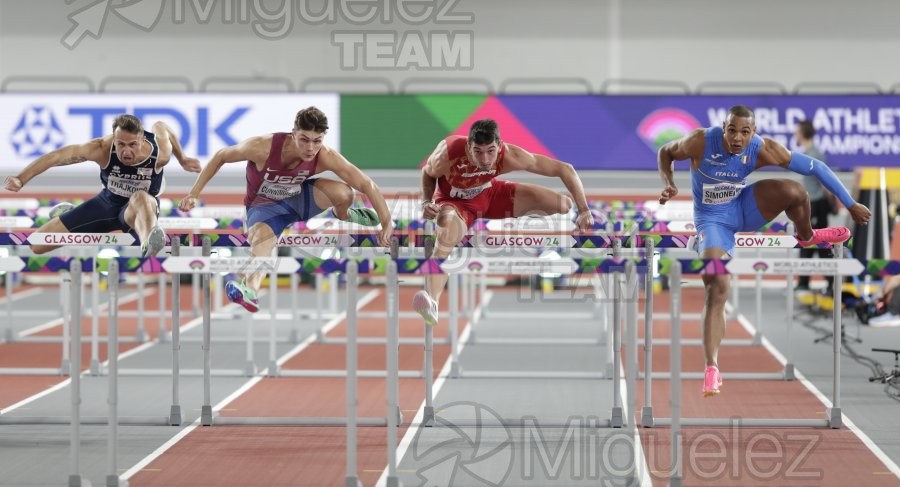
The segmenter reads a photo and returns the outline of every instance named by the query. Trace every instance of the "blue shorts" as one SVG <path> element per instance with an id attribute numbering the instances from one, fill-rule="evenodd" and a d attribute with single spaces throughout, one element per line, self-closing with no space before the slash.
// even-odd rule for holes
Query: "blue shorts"
<path id="1" fill-rule="evenodd" d="M 126 223 L 124 215 L 130 199 L 115 195 L 104 188 L 99 194 L 68 211 L 60 215 L 60 220 L 70 232 L 97 233 L 107 233 L 115 231 L 129 232 L 132 228 Z M 157 218 L 159 214 L 159 198 L 155 196 L 157 204 Z"/>
<path id="2" fill-rule="evenodd" d="M 312 192 L 316 178 L 305 179 L 302 184 L 303 188 L 300 194 L 277 202 L 252 206 L 247 208 L 246 226 L 248 230 L 256 223 L 263 223 L 271 228 L 275 236 L 279 236 L 286 227 L 298 221 L 304 221 L 326 210 L 316 205 Z"/>
<path id="3" fill-rule="evenodd" d="M 702 254 L 706 249 L 713 248 L 723 249 L 729 256 L 733 255 L 735 247 L 735 233 L 740 232 L 746 232 L 757 231 L 768 222 L 759 212 L 754 193 L 754 183 L 745 187 L 737 199 L 730 203 L 727 212 L 727 219 L 719 215 L 707 217 L 702 210 L 695 212 L 695 222 L 697 229 L 698 253 Z"/>

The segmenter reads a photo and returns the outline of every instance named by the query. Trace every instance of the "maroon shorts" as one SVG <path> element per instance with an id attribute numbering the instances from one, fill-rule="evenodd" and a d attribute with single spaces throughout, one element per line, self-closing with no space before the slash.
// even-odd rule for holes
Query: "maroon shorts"
<path id="1" fill-rule="evenodd" d="M 437 194 L 435 202 L 439 205 L 452 205 L 465 221 L 468 229 L 477 218 L 498 219 L 514 217 L 514 202 L 517 183 L 498 179 L 493 179 L 490 187 L 484 190 L 475 197 L 470 199 L 453 198 L 442 194 Z"/>

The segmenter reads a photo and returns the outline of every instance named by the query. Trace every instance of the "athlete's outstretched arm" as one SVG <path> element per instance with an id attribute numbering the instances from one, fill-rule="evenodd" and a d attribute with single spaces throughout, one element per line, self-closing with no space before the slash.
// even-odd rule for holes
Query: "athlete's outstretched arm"
<path id="1" fill-rule="evenodd" d="M 441 140 L 427 160 L 422 170 L 421 181 L 423 219 L 434 219 L 440 209 L 434 202 L 434 193 L 437 187 L 437 179 L 449 173 L 449 158 L 446 140 Z"/>
<path id="2" fill-rule="evenodd" d="M 155 122 L 153 126 L 153 131 L 157 137 L 157 143 L 160 147 L 160 158 L 165 166 L 168 161 L 168 154 L 162 154 L 164 150 L 174 156 L 179 162 L 183 169 L 189 172 L 199 173 L 202 168 L 200 162 L 197 158 L 187 157 L 184 153 L 178 137 L 171 128 L 163 122 Z"/>
<path id="3" fill-rule="evenodd" d="M 17 192 L 33 178 L 53 167 L 70 165 L 86 161 L 93 161 L 102 165 L 109 149 L 103 138 L 96 138 L 85 144 L 69 145 L 41 156 L 28 165 L 17 176 L 7 176 L 4 185 L 7 190 Z"/>
<path id="4" fill-rule="evenodd" d="M 696 129 L 687 135 L 679 139 L 664 144 L 658 151 L 658 171 L 663 183 L 664 188 L 660 195 L 659 202 L 663 205 L 678 194 L 678 189 L 674 180 L 674 161 L 679 160 L 691 159 L 702 156 L 704 140 L 704 129 Z"/>
<path id="5" fill-rule="evenodd" d="M 322 170 L 331 170 L 342 180 L 355 190 L 363 193 L 368 198 L 377 214 L 382 227 L 378 237 L 380 246 L 390 247 L 390 241 L 393 231 L 393 221 L 382 191 L 372 179 L 338 152 L 324 147 L 320 152 L 319 161 Z"/>
<path id="6" fill-rule="evenodd" d="M 764 142 L 759 154 L 757 166 L 775 165 L 803 175 L 813 175 L 821 182 L 824 187 L 837 197 L 848 210 L 856 224 L 867 224 L 872 214 L 868 208 L 854 200 L 847 189 L 840 181 L 834 173 L 825 163 L 800 152 L 790 151 L 780 143 L 770 138 L 764 138 Z"/>
<path id="7" fill-rule="evenodd" d="M 200 173 L 195 183 L 188 194 L 179 202 L 179 210 L 187 212 L 194 208 L 199 201 L 199 196 L 208 183 L 224 164 L 250 160 L 264 160 L 268 155 L 265 148 L 270 144 L 263 135 L 242 141 L 236 145 L 224 148 L 216 152 Z"/>
<path id="8" fill-rule="evenodd" d="M 582 182 L 572 164 L 554 159 L 540 154 L 534 154 L 512 144 L 507 144 L 507 154 L 504 160 L 507 170 L 522 170 L 536 174 L 551 177 L 557 177 L 561 180 L 571 196 L 578 212 L 576 223 L 580 229 L 586 231 L 592 229 L 594 221 L 586 199 Z"/>

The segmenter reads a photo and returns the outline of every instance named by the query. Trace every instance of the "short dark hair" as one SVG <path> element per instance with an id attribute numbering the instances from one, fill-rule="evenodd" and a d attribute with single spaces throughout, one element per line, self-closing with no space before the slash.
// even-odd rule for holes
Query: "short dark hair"
<path id="1" fill-rule="evenodd" d="M 141 120 L 135 116 L 130 114 L 120 114 L 115 117 L 112 124 L 113 131 L 120 129 L 126 132 L 134 134 L 143 134 L 144 130 Z"/>
<path id="2" fill-rule="evenodd" d="M 313 131 L 319 133 L 324 133 L 329 129 L 327 118 L 323 112 L 314 106 L 310 106 L 310 107 L 300 110 L 295 117 L 294 130 L 302 130 Z"/>
<path id="3" fill-rule="evenodd" d="M 477 120 L 471 125 L 468 140 L 468 144 L 489 144 L 493 142 L 501 142 L 499 128 L 495 120 L 489 119 Z"/>
<path id="4" fill-rule="evenodd" d="M 803 120 L 797 123 L 797 128 L 804 139 L 808 140 L 812 140 L 816 134 L 816 130 L 811 121 L 807 120 Z"/>
<path id="5" fill-rule="evenodd" d="M 755 122 L 755 117 L 754 112 L 750 108 L 745 105 L 735 105 L 730 108 L 728 112 L 732 116 L 742 118 L 753 118 Z"/>

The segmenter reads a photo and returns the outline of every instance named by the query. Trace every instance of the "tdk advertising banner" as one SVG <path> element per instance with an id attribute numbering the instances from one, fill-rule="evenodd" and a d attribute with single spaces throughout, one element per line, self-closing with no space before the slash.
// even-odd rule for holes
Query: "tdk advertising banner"
<path id="1" fill-rule="evenodd" d="M 112 132 L 111 124 L 114 117 L 122 113 L 132 113 L 144 121 L 145 129 L 150 130 L 154 122 L 161 121 L 169 125 L 179 137 L 185 153 L 198 158 L 205 165 L 215 152 L 249 137 L 272 132 L 291 132 L 297 111 L 312 105 L 317 106 L 327 115 L 330 128 L 325 137 L 325 145 L 339 149 L 340 135 L 339 96 L 331 94 L 159 94 L 149 95 L 115 94 L 76 95 L 68 94 L 7 94 L 0 97 L 0 172 L 12 175 L 41 155 L 67 145 L 84 143 Z M 63 167 L 56 167 L 51 171 L 97 172 L 97 164 L 85 162 Z M 244 163 L 225 164 L 223 171 L 245 171 Z"/>

